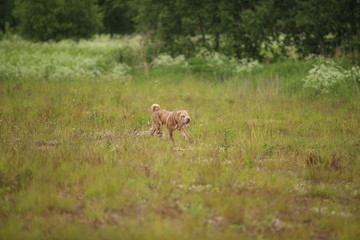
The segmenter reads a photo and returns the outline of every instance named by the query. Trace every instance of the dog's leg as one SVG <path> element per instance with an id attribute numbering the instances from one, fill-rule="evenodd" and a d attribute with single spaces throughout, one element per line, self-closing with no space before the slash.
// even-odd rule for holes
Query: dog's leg
<path id="1" fill-rule="evenodd" d="M 153 126 L 150 131 L 151 135 L 152 137 L 156 131 L 156 135 L 158 135 L 160 137 L 162 137 L 162 133 L 161 130 L 162 124 L 160 118 L 157 116 L 156 116 L 152 118 L 152 126 Z"/>
<path id="2" fill-rule="evenodd" d="M 180 130 L 182 134 L 185 141 L 188 141 L 188 136 L 185 130 L 186 129 L 181 128 Z"/>
<path id="3" fill-rule="evenodd" d="M 154 124 L 153 122 L 152 128 L 150 130 L 150 134 L 152 137 L 157 129 L 155 125 Z"/>
<path id="4" fill-rule="evenodd" d="M 172 142 L 174 143 L 173 131 L 174 130 L 169 128 L 168 131 L 169 129 L 169 136 Z"/>
<path id="5" fill-rule="evenodd" d="M 161 130 L 160 128 L 157 132 L 157 134 L 161 139 L 163 136 L 163 135 Z"/>
<path id="6" fill-rule="evenodd" d="M 157 122 L 153 122 L 152 128 L 150 130 L 150 135 L 153 136 L 156 131 L 156 133 L 157 135 L 161 137 L 162 135 L 161 128 L 161 124 Z"/>
<path id="7" fill-rule="evenodd" d="M 156 133 L 161 139 L 162 135 L 162 131 L 161 130 L 162 126 L 161 122 L 157 122 L 156 127 Z"/>

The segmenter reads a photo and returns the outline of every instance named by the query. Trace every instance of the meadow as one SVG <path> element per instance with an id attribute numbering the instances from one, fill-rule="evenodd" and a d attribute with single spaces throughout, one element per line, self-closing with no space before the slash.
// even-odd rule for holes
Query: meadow
<path id="1" fill-rule="evenodd" d="M 141 56 L 137 39 L 118 39 L 98 38 L 90 41 L 49 43 L 31 43 L 20 39 L 0 40 L 0 239 L 360 239 L 360 102 L 357 79 L 352 76 L 337 85 L 323 84 L 321 89 L 309 88 L 303 84 L 316 60 L 288 60 L 277 63 L 261 64 L 251 60 L 223 62 L 222 56 L 210 56 L 186 61 L 181 57 L 161 56 L 151 63 L 149 73 L 145 74 L 134 58 Z M 151 109 L 153 102 L 168 110 L 187 109 L 192 118 L 191 127 L 187 130 L 190 142 L 183 142 L 180 132 L 175 132 L 175 145 L 167 138 L 149 137 Z M 343 59 L 339 64 L 351 70 L 351 63 Z M 133 53 L 133 59 L 124 53 Z M 339 74 L 329 75 L 336 79 Z"/>

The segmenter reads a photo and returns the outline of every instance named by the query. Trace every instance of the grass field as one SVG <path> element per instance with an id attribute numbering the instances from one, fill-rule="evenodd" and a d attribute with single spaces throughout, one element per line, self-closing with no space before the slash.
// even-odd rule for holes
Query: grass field
<path id="1" fill-rule="evenodd" d="M 0 97 L 0 239 L 360 239 L 360 101 L 358 93 L 349 97 L 308 95 L 301 90 L 299 81 L 310 70 L 307 62 L 282 63 L 266 65 L 258 72 L 233 76 L 219 81 L 212 75 L 162 69 L 152 70 L 149 76 L 144 76 L 141 72 L 125 73 L 117 62 L 113 61 L 118 46 L 115 42 L 107 47 L 101 44 L 71 43 L 31 44 L 24 42 L 4 42 L 0 44 L 1 62 Z M 175 143 L 149 136 L 151 108 L 154 102 L 169 110 L 188 109 L 193 122 L 188 130 L 190 142 L 183 142 L 180 132 L 175 132 Z M 84 63 L 75 66 L 79 60 Z"/>

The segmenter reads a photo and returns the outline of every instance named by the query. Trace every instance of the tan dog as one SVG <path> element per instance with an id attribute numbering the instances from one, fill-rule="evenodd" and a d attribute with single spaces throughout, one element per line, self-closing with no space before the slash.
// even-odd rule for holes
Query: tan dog
<path id="1" fill-rule="evenodd" d="M 152 114 L 152 127 L 150 131 L 151 136 L 153 136 L 155 132 L 162 138 L 162 134 L 161 129 L 162 125 L 166 125 L 169 132 L 170 139 L 174 142 L 173 131 L 177 130 L 181 131 L 185 141 L 188 141 L 188 136 L 184 128 L 185 127 L 189 127 L 191 119 L 187 111 L 185 110 L 181 110 L 172 112 L 160 109 L 160 106 L 157 104 L 153 104 L 151 107 L 153 113 Z"/>

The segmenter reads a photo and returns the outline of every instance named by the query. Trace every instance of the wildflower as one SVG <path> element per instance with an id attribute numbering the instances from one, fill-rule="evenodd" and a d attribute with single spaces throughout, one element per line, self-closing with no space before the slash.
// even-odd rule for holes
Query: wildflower
<path id="1" fill-rule="evenodd" d="M 322 58 L 318 60 L 318 63 L 314 64 L 313 68 L 309 70 L 309 73 L 303 81 L 304 82 L 303 86 L 306 88 L 311 88 L 323 94 L 325 93 L 329 93 L 332 88 L 339 83 L 343 82 L 346 77 L 346 71 L 332 60 Z"/>
<path id="2" fill-rule="evenodd" d="M 180 55 L 174 58 L 172 56 L 165 54 L 161 54 L 156 58 L 154 59 L 152 63 L 154 67 L 168 66 L 172 66 L 176 65 L 178 66 L 187 67 L 187 63 L 185 59 L 184 55 Z"/>

